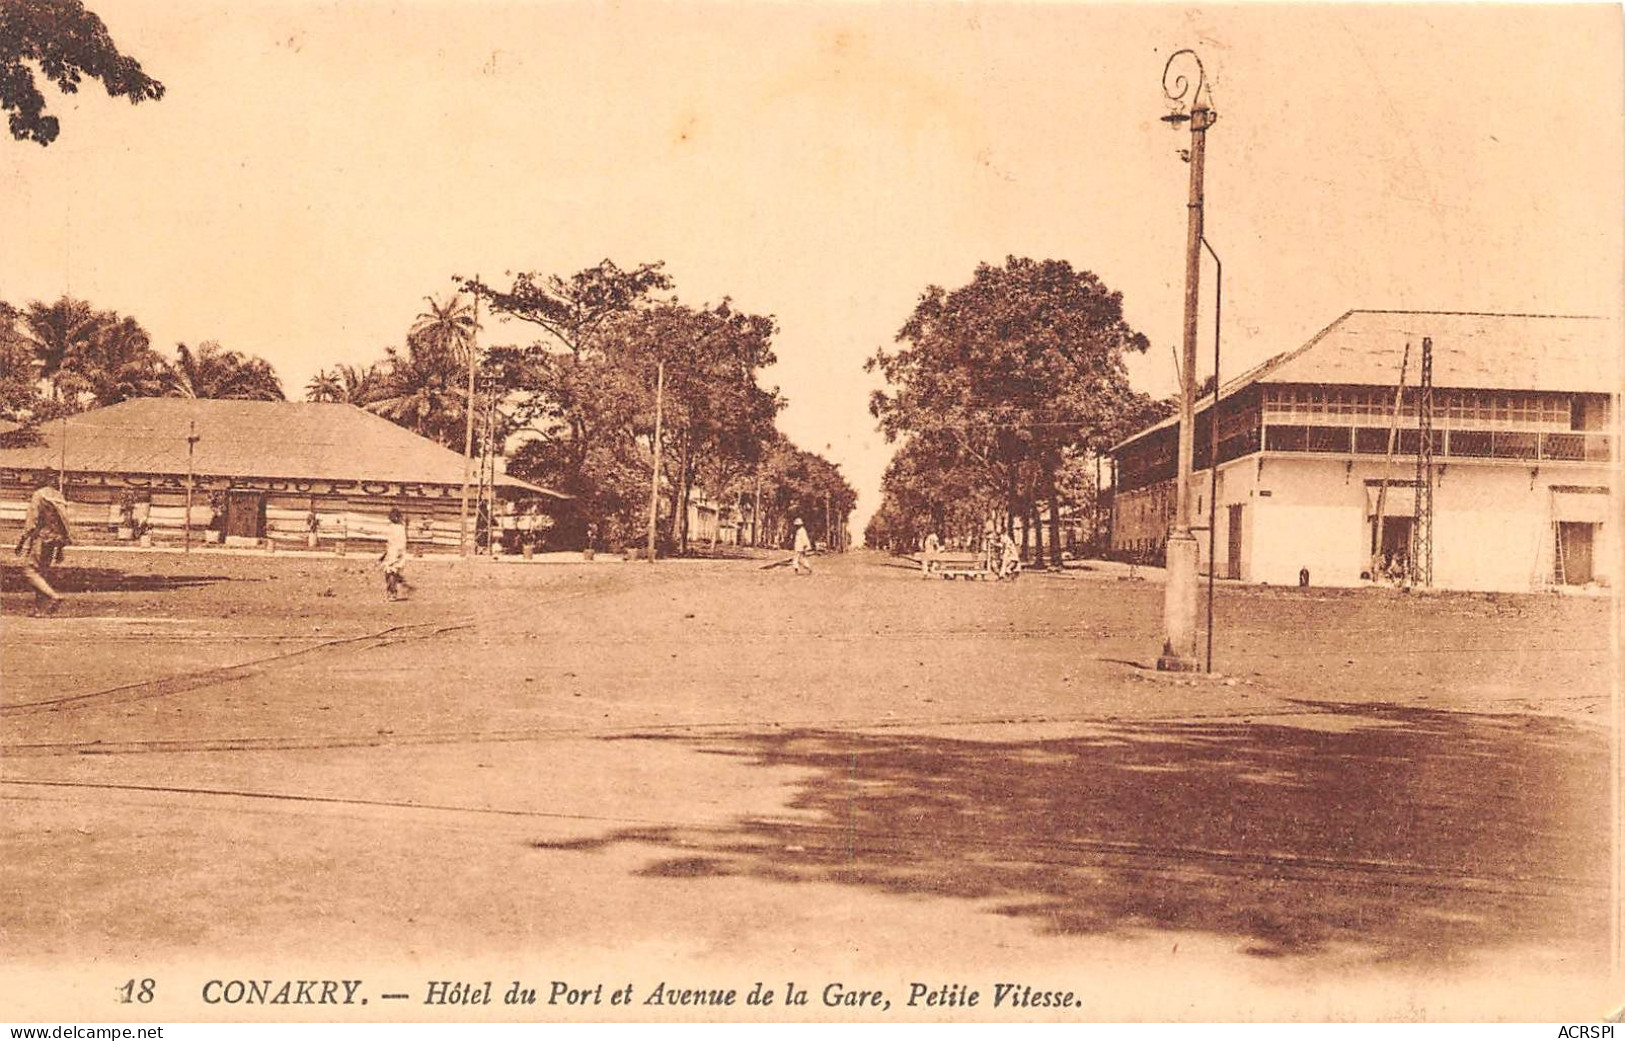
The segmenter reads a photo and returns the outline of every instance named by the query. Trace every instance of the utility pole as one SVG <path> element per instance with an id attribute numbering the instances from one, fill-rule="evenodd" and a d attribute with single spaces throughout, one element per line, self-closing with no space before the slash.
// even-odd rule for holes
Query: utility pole
<path id="1" fill-rule="evenodd" d="M 1215 262 L 1214 376 L 1214 387 L 1209 419 L 1209 460 L 1210 478 L 1208 527 L 1209 543 L 1206 609 L 1206 653 L 1205 672 L 1213 672 L 1214 605 L 1216 566 L 1216 521 L 1220 440 L 1220 425 L 1221 356 L 1220 351 L 1222 307 L 1222 262 L 1204 236 L 1201 242 Z"/>
<path id="2" fill-rule="evenodd" d="M 476 367 L 479 295 L 477 288 L 474 292 L 474 319 L 472 337 L 469 347 L 469 362 L 466 407 L 464 466 L 460 505 L 459 548 L 461 556 L 468 557 L 470 550 L 468 531 L 468 511 L 469 487 L 471 478 L 475 398 L 475 373 Z M 479 275 L 475 276 L 474 284 L 479 285 Z"/>
<path id="3" fill-rule="evenodd" d="M 188 463 L 185 514 L 183 525 L 184 532 L 183 551 L 189 554 L 191 543 L 191 530 L 194 490 L 194 457 L 195 445 L 200 439 L 195 432 L 195 418 L 189 421 L 188 450 Z"/>
<path id="4" fill-rule="evenodd" d="M 1191 484 L 1193 459 L 1199 299 L 1199 279 L 1204 213 L 1203 185 L 1206 132 L 1217 119 L 1206 96 L 1205 72 L 1195 52 L 1184 48 L 1170 56 L 1163 73 L 1164 96 L 1177 104 L 1189 97 L 1190 113 L 1178 111 L 1163 118 L 1173 126 L 1189 121 L 1191 142 L 1187 158 L 1190 166 L 1183 343 L 1179 376 L 1182 387 L 1179 417 L 1175 515 L 1167 543 L 1164 615 L 1165 643 L 1157 664 L 1158 670 L 1188 672 L 1200 669 L 1197 653 L 1198 544 L 1191 530 Z M 1173 62 L 1186 55 L 1195 65 L 1195 87 L 1184 72 L 1171 76 Z"/>
<path id="5" fill-rule="evenodd" d="M 760 540 L 761 496 L 761 477 L 759 469 L 755 476 L 754 501 L 752 519 L 751 543 L 753 548 L 760 548 Z"/>
<path id="6" fill-rule="evenodd" d="M 661 465 L 661 449 L 664 372 L 664 364 L 662 360 L 657 363 L 657 384 L 655 402 L 655 422 L 652 449 L 652 468 L 651 491 L 647 547 L 649 560 L 651 564 L 656 560 L 656 551 L 658 502 L 658 488 Z"/>

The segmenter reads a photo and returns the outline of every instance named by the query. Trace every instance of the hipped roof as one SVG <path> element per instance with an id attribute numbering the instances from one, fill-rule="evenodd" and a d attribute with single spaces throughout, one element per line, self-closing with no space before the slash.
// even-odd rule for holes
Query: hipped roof
<path id="1" fill-rule="evenodd" d="M 195 422 L 196 444 L 192 470 L 198 476 L 212 476 L 462 485 L 465 466 L 463 456 L 376 415 L 350 404 L 159 398 L 140 398 L 40 425 L 37 444 L 0 449 L 0 468 L 54 470 L 63 464 L 63 440 L 66 436 L 65 469 L 69 472 L 93 472 L 185 475 L 188 471 L 188 436 Z M 499 473 L 496 484 L 563 499 L 570 496 Z"/>
<path id="2" fill-rule="evenodd" d="M 1223 383 L 1220 401 L 1257 383 L 1393 387 L 1398 382 L 1405 346 L 1411 346 L 1406 384 L 1414 388 L 1418 383 L 1422 337 L 1432 337 L 1433 386 L 1437 388 L 1576 393 L 1618 393 L 1620 381 L 1621 345 L 1617 325 L 1603 317 L 1427 311 L 1350 310 L 1295 350 L 1280 354 Z M 1176 414 L 1140 431 L 1116 445 L 1114 451 L 1153 432 L 1179 423 Z M 1197 403 L 1198 414 L 1212 403 L 1210 395 Z"/>

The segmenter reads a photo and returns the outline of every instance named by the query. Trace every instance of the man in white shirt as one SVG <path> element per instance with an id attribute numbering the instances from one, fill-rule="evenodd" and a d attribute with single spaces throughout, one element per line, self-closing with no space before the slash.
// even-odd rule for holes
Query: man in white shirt
<path id="1" fill-rule="evenodd" d="M 1007 530 L 1001 533 L 999 542 L 1000 562 L 997 575 L 998 579 L 1015 578 L 1020 573 L 1020 551 Z"/>
<path id="2" fill-rule="evenodd" d="M 794 522 L 796 528 L 793 545 L 794 555 L 792 563 L 795 573 L 799 574 L 803 573 L 812 574 L 812 569 L 807 558 L 812 549 L 812 542 L 801 518 L 797 517 Z"/>
<path id="3" fill-rule="evenodd" d="M 383 566 L 388 601 L 400 600 L 399 590 L 403 587 L 410 590 L 411 586 L 405 579 L 403 572 L 407 549 L 407 530 L 401 511 L 397 508 L 389 510 L 389 523 L 386 533 L 386 545 L 380 560 Z"/>

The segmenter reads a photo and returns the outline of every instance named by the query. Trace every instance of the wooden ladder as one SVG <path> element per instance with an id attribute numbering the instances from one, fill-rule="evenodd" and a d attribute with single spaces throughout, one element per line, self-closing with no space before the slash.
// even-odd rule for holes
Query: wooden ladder
<path id="1" fill-rule="evenodd" d="M 1561 525 L 1557 516 L 1556 492 L 1548 490 L 1548 529 L 1546 538 L 1553 555 L 1550 567 L 1545 566 L 1545 552 L 1541 550 L 1537 539 L 1531 576 L 1531 588 L 1542 591 L 1557 591 L 1566 583 L 1566 569 L 1563 551 Z"/>
<path id="2" fill-rule="evenodd" d="M 1554 518 L 1552 525 L 1554 541 L 1553 585 L 1560 588 L 1566 585 L 1566 575 L 1561 522 Z"/>

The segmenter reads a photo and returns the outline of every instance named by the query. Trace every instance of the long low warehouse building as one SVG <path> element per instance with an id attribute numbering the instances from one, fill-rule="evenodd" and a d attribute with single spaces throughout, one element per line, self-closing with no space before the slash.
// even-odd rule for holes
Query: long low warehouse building
<path id="1" fill-rule="evenodd" d="M 41 481 L 62 485 L 81 543 L 112 543 L 146 534 L 162 544 L 185 541 L 189 484 L 192 540 L 241 546 L 334 548 L 381 539 L 390 508 L 402 510 L 413 550 L 454 550 L 461 542 L 465 465 L 463 456 L 369 412 L 349 404 L 150 398 L 133 400 L 0 435 L 0 536 L 15 539 L 32 489 Z M 496 499 L 530 501 L 542 509 L 569 496 L 499 473 L 493 485 Z M 470 489 L 470 537 L 475 509 Z"/>
<path id="2" fill-rule="evenodd" d="M 1618 325 L 1599 318 L 1438 312 L 1350 311 L 1295 351 L 1278 356 L 1222 386 L 1218 408 L 1218 474 L 1213 561 L 1206 532 L 1198 538 L 1203 569 L 1216 565 L 1218 576 L 1256 583 L 1297 584 L 1305 572 L 1314 585 L 1351 586 L 1405 573 L 1429 551 L 1433 586 L 1463 590 L 1512 591 L 1618 583 L 1622 510 L 1617 486 L 1621 343 Z M 1115 477 L 1111 548 L 1125 557 L 1160 561 L 1174 504 L 1178 419 L 1148 427 L 1112 449 Z M 1418 482 L 1417 460 L 1423 446 L 1418 393 L 1423 339 L 1431 338 L 1431 536 L 1419 542 L 1418 509 L 1427 521 L 1426 478 Z M 1209 523 L 1212 396 L 1197 404 L 1192 502 L 1196 525 Z M 1405 384 L 1396 418 L 1395 397 L 1408 347 Z"/>

